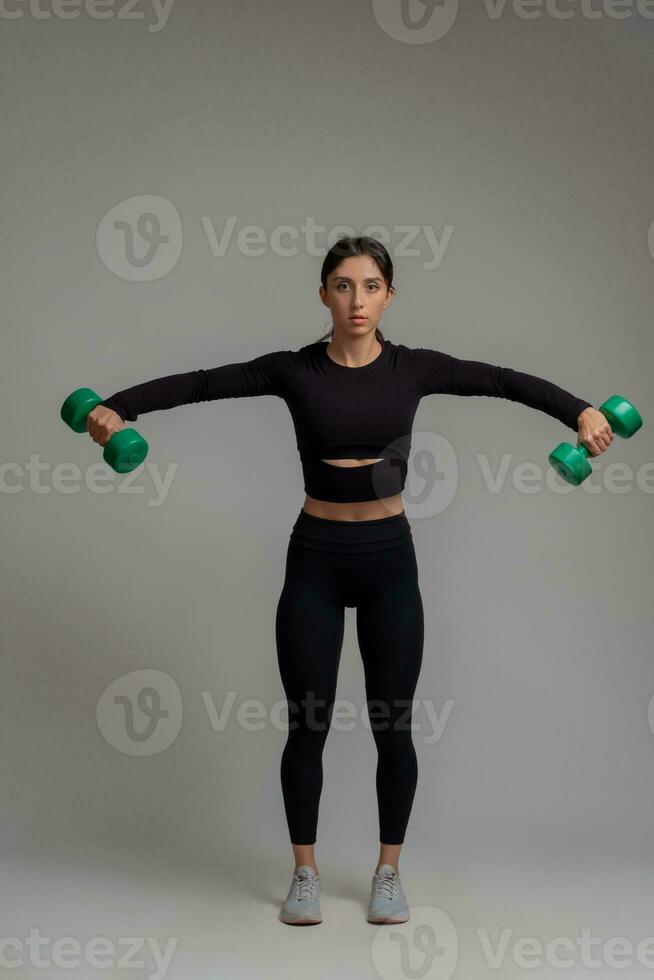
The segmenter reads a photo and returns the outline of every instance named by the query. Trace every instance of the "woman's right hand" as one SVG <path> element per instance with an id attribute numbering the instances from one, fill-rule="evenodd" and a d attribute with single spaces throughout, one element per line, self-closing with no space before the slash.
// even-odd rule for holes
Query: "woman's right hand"
<path id="1" fill-rule="evenodd" d="M 113 433 L 123 428 L 125 424 L 119 414 L 106 406 L 98 405 L 87 415 L 87 430 L 94 441 L 104 447 L 111 437 Z"/>

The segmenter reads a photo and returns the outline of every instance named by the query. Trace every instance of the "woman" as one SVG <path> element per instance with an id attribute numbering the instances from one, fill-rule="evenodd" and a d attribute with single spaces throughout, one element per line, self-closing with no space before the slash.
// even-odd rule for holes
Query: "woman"
<path id="1" fill-rule="evenodd" d="M 88 432 L 102 446 L 116 429 L 144 412 L 213 399 L 271 394 L 284 399 L 292 415 L 302 463 L 306 496 L 289 538 L 284 582 L 276 614 L 276 640 L 279 666 L 289 708 L 289 731 L 281 762 L 282 792 L 295 863 L 292 883 L 279 917 L 292 925 L 322 922 L 319 902 L 320 880 L 314 852 L 322 778 L 322 754 L 332 715 L 344 626 L 344 607 L 356 607 L 357 636 L 364 666 L 367 704 L 378 755 L 376 775 L 380 852 L 371 887 L 368 922 L 407 922 L 409 912 L 399 878 L 398 863 L 417 784 L 417 760 L 411 736 L 410 709 L 421 665 L 423 644 L 423 611 L 411 530 L 402 502 L 414 415 L 421 397 L 434 392 L 501 397 L 544 411 L 575 430 L 593 456 L 605 451 L 614 437 L 605 417 L 587 402 L 541 378 L 482 362 L 462 360 L 434 350 L 396 345 L 385 339 L 377 325 L 393 297 L 393 266 L 386 248 L 374 238 L 342 238 L 329 251 L 322 266 L 320 296 L 334 318 L 330 343 L 324 337 L 295 351 L 280 350 L 243 362 L 156 379 L 114 394 L 88 415 Z"/>

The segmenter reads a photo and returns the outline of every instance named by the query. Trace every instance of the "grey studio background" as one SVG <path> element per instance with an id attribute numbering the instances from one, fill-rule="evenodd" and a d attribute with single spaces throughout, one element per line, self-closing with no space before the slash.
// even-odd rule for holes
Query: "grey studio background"
<path id="1" fill-rule="evenodd" d="M 548 941 L 568 936 L 568 976 L 613 976 L 619 956 L 603 944 L 620 936 L 632 945 L 629 977 L 653 975 L 641 939 L 654 934 L 652 880 L 654 737 L 652 730 L 652 331 L 654 208 L 651 177 L 653 12 L 644 4 L 475 5 L 287 0 L 273 4 L 186 2 L 97 7 L 13 2 L 1 16 L 3 133 L 2 582 L 2 934 L 24 944 L 3 949 L 17 976 L 158 976 L 147 938 L 178 939 L 167 977 L 347 976 L 524 977 L 530 970 L 515 943 L 528 936 L 542 945 L 537 976 L 561 976 Z M 135 426 L 151 444 L 146 466 L 130 480 L 112 473 L 92 484 L 102 452 L 87 435 L 74 435 L 58 418 L 62 400 L 85 385 L 105 396 L 141 381 L 300 347 L 321 337 L 331 322 L 317 295 L 322 256 L 341 231 L 382 237 L 394 258 L 397 293 L 380 326 L 386 338 L 535 373 L 598 405 L 615 392 L 634 400 L 646 423 L 631 442 L 615 439 L 586 485 L 567 493 L 546 482 L 548 452 L 576 435 L 543 413 L 501 399 L 428 396 L 416 414 L 414 448 L 446 440 L 456 461 L 454 493 L 446 507 L 420 502 L 420 476 L 411 470 L 405 499 L 417 553 L 425 614 L 425 647 L 415 712 L 419 783 L 399 868 L 412 912 L 403 953 L 388 931 L 365 923 L 365 906 L 378 846 L 374 741 L 360 717 L 365 700 L 353 609 L 348 610 L 337 697 L 355 704 L 360 718 L 349 731 L 331 730 L 325 749 L 317 857 L 323 883 L 321 929 L 290 930 L 276 920 L 293 867 L 278 776 L 285 733 L 270 712 L 282 699 L 273 626 L 289 534 L 305 497 L 291 419 L 283 400 L 267 397 L 209 402 L 140 416 Z M 160 671 L 162 707 L 172 710 L 157 750 L 112 729 L 107 691 L 133 691 L 134 731 L 144 732 L 132 671 Z M 84 951 L 75 968 L 29 959 L 30 929 L 52 938 L 75 937 Z M 414 928 L 424 920 L 445 950 L 426 965 Z M 577 939 L 585 927 L 599 937 L 596 969 L 584 962 Z M 102 970 L 83 948 L 98 935 L 116 944 Z M 118 962 L 124 936 L 142 936 L 141 966 Z M 239 721 L 236 709 L 251 698 L 263 705 L 263 726 Z M 500 968 L 488 961 L 483 935 L 496 951 L 504 930 L 509 934 Z M 429 701 L 444 725 L 437 739 L 422 702 Z M 535 464 L 542 477 L 519 484 L 524 463 Z M 611 483 L 606 468 L 619 461 L 624 479 Z M 505 459 L 506 473 L 495 493 L 490 484 Z"/>

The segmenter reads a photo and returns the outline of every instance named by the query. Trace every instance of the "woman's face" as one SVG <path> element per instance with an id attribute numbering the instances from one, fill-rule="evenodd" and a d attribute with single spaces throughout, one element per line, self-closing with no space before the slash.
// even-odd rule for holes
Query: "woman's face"
<path id="1" fill-rule="evenodd" d="M 374 336 L 376 328 L 383 312 L 391 302 L 393 294 L 387 287 L 377 263 L 370 255 L 346 257 L 327 277 L 327 290 L 320 286 L 320 295 L 323 303 L 331 310 L 335 331 L 342 331 L 346 337 L 357 337 L 370 333 Z M 357 314 L 363 319 L 353 319 Z"/>

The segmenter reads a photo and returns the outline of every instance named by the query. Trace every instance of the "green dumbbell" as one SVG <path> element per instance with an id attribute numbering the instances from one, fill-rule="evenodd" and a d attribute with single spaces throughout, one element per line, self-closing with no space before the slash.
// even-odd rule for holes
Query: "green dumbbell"
<path id="1" fill-rule="evenodd" d="M 127 473 L 137 468 L 146 457 L 148 450 L 148 445 L 145 439 L 132 428 L 122 428 L 112 434 L 104 447 L 103 456 L 106 463 L 119 473 Z M 87 431 L 87 415 L 104 400 L 89 388 L 81 388 L 72 392 L 63 403 L 61 410 L 61 418 L 74 432 L 81 433 Z"/>
<path id="2" fill-rule="evenodd" d="M 578 485 L 590 475 L 592 468 L 587 458 L 592 454 L 585 445 L 574 446 L 565 442 L 558 445 L 548 457 L 550 463 L 563 479 L 574 485 Z M 599 411 L 604 414 L 613 432 L 622 438 L 629 438 L 642 427 L 642 419 L 636 408 L 623 396 L 613 395 L 599 406 Z"/>

